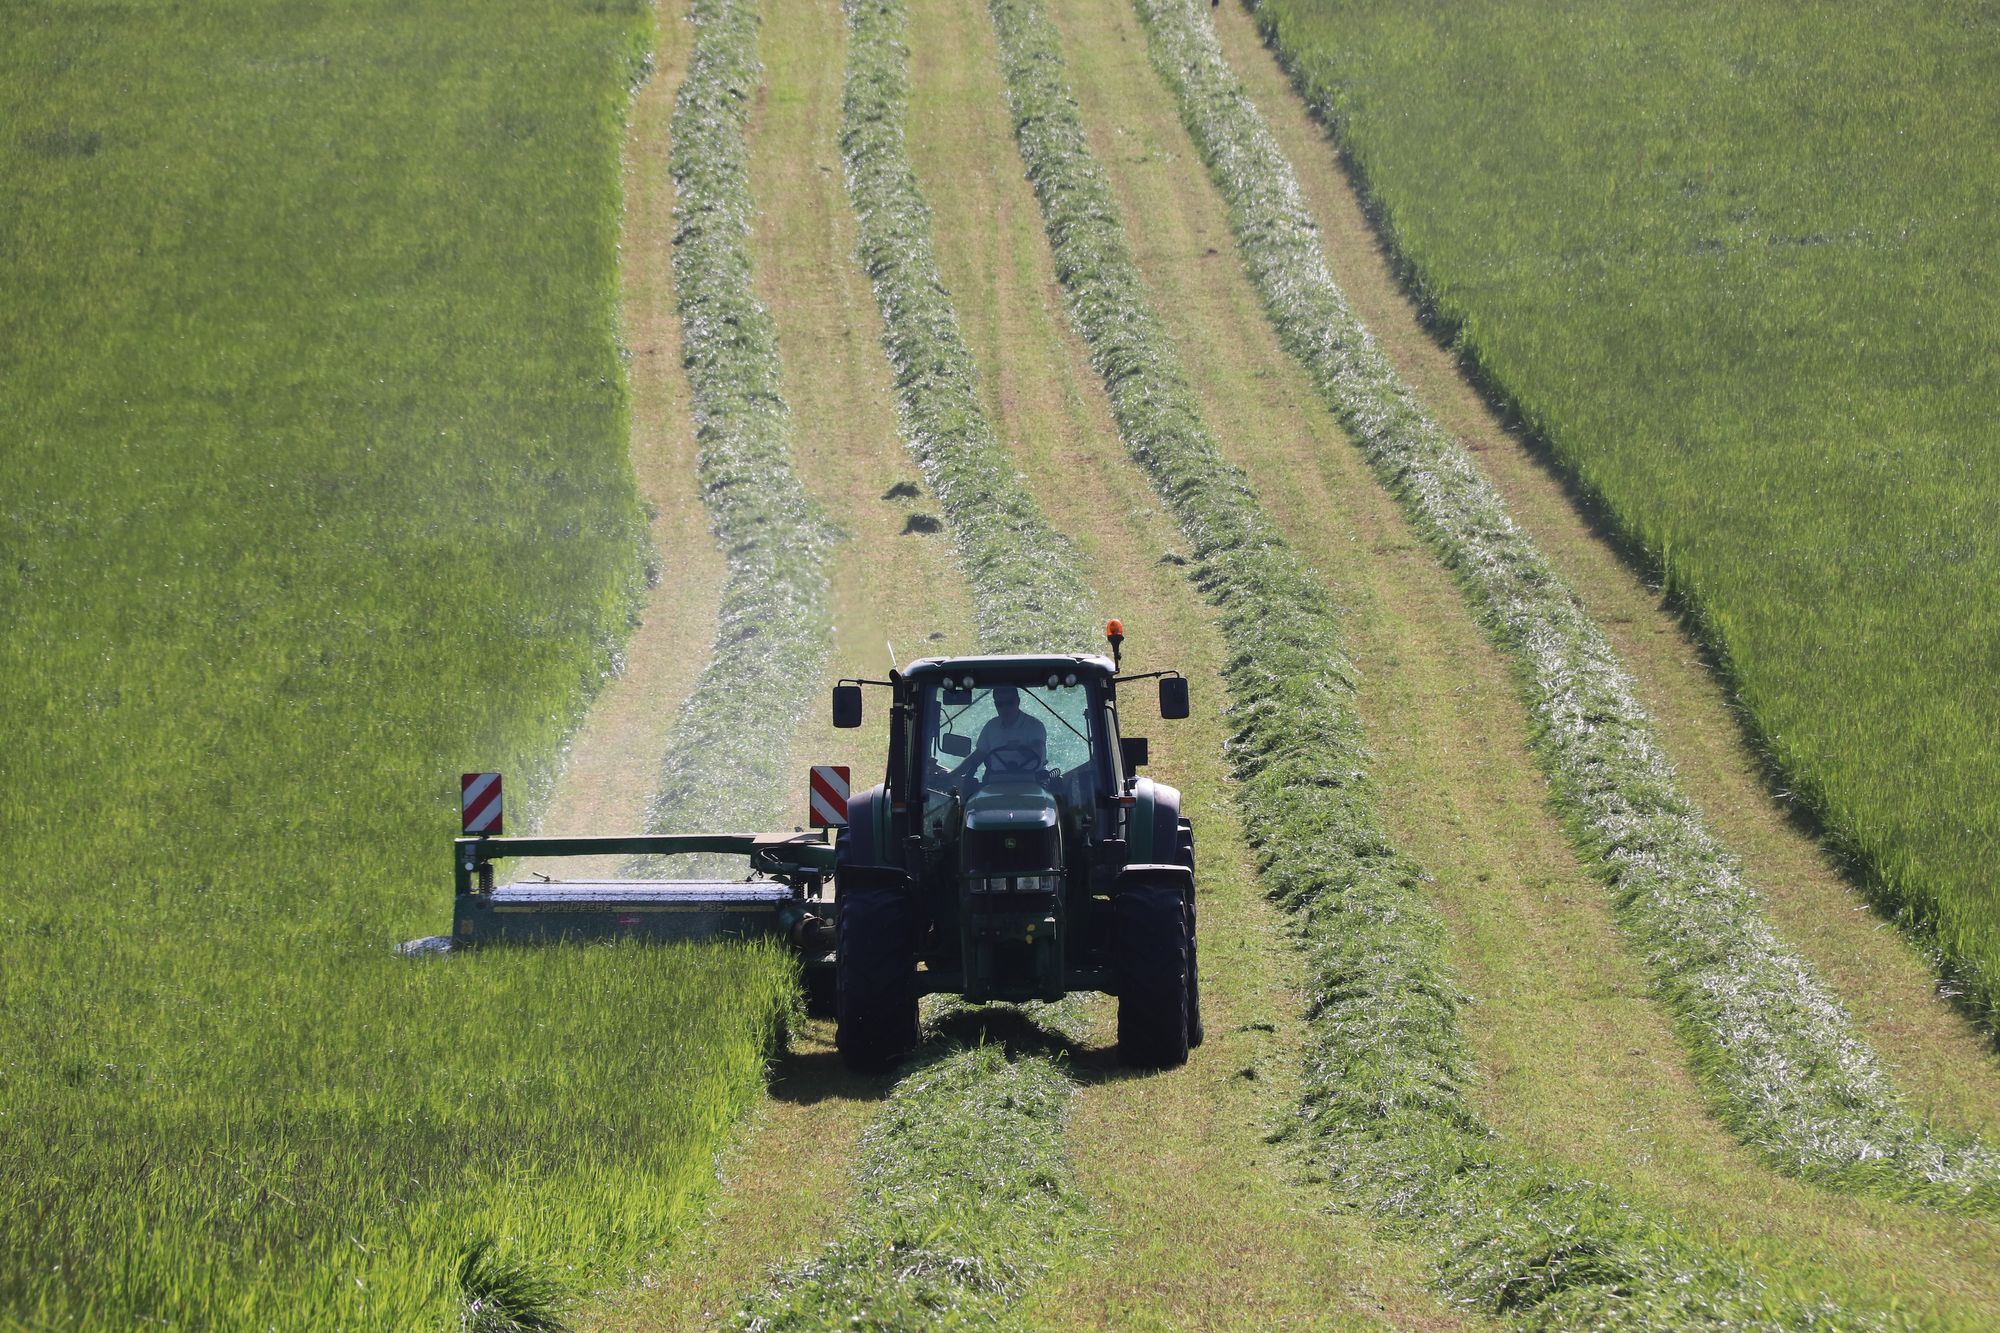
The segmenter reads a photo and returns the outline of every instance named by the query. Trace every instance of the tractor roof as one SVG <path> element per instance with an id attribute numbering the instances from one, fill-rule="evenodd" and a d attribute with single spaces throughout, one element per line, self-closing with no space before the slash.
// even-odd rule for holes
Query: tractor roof
<path id="1" fill-rule="evenodd" d="M 1008 654 L 919 659 L 904 669 L 904 676 L 915 677 L 950 671 L 968 670 L 976 674 L 995 671 L 1006 673 L 1027 673 L 1051 670 L 1096 672 L 1108 677 L 1115 674 L 1117 668 L 1110 658 L 1096 654 Z"/>

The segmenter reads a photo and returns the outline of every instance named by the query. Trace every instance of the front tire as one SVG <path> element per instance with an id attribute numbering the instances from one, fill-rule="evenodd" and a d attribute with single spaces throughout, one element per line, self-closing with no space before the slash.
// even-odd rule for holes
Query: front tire
<path id="1" fill-rule="evenodd" d="M 1178 884 L 1140 883 L 1124 887 L 1113 901 L 1115 965 L 1118 979 L 1118 1060 L 1129 1067 L 1158 1069 L 1177 1067 L 1187 1062 L 1190 1044 L 1188 907 Z"/>
<path id="2" fill-rule="evenodd" d="M 1186 897 L 1187 936 L 1188 1042 L 1191 1048 L 1201 1046 L 1205 1036 L 1201 1013 L 1198 973 L 1198 939 L 1195 891 L 1191 882 Z M 1195 872 L 1194 834 L 1191 823 L 1185 819 L 1178 821 L 1178 860 L 1193 876 Z"/>
<path id="3" fill-rule="evenodd" d="M 915 971 L 923 924 L 915 898 L 899 886 L 838 883 L 839 906 L 835 972 L 836 1046 L 848 1068 L 860 1073 L 883 1073 L 916 1047 L 919 1037 Z"/>

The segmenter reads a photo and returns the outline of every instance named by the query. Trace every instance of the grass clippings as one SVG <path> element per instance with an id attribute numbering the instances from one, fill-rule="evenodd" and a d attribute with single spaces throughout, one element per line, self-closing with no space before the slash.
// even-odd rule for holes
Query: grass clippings
<path id="1" fill-rule="evenodd" d="M 911 1331 L 995 1324 L 1049 1261 L 1086 1239 L 1088 1208 L 1064 1155 L 1063 1122 L 1076 1085 L 1046 1047 L 1072 1016 L 1066 1005 L 992 1009 L 1028 1038 L 1016 1050 L 990 1040 L 967 1046 L 933 1031 L 914 1068 L 896 1081 L 886 1111 L 865 1130 L 859 1193 L 842 1235 L 819 1256 L 778 1274 L 738 1312 L 738 1326 L 752 1331 L 860 1327 Z M 882 344 L 895 372 L 899 416 L 907 441 L 943 511 L 943 519 L 913 514 L 905 531 L 948 530 L 971 589 L 982 649 L 989 652 L 1059 651 L 1088 643 L 1090 592 L 1075 548 L 1049 525 L 999 442 L 977 395 L 975 365 L 934 262 L 929 215 L 908 160 L 904 134 L 908 105 L 906 10 L 900 0 L 851 0 L 841 140 L 859 233 L 857 258 L 871 279 L 884 325 Z M 888 493 L 913 499 L 917 488 L 898 483 Z"/>
<path id="2" fill-rule="evenodd" d="M 1064 1120 L 1075 1085 L 1045 1053 L 1012 1057 L 1002 1044 L 936 1045 L 899 1079 L 883 1112 L 863 1134 L 859 1198 L 851 1211 L 847 1232 L 817 1257 L 782 1272 L 737 1315 L 738 1327 L 758 1333 L 843 1327 L 918 1331 L 999 1324 L 1036 1272 L 1091 1235 L 1088 1204 L 1076 1188 L 1064 1152 Z"/>
<path id="3" fill-rule="evenodd" d="M 929 212 L 908 157 L 905 134 L 909 103 L 907 8 L 899 0 L 848 0 L 850 41 L 841 137 L 849 194 L 859 224 L 858 258 L 871 281 L 883 322 L 882 345 L 894 369 L 899 415 L 905 438 L 940 506 L 974 598 L 980 642 L 991 652 L 1058 652 L 1088 643 L 1091 599 L 1075 547 L 1048 523 L 1001 443 L 979 398 L 976 366 L 935 261 Z M 918 522 L 929 515 L 912 515 L 907 530 L 919 531 Z"/>

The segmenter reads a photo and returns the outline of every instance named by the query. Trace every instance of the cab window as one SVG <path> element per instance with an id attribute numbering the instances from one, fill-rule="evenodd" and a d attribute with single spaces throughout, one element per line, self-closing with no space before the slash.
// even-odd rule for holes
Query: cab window
<path id="1" fill-rule="evenodd" d="M 982 782 L 1009 775 L 1043 780 L 1050 773 L 1064 778 L 1081 770 L 1086 776 L 1092 760 L 1090 692 L 1085 686 L 995 683 L 966 686 L 940 686 L 929 689 L 925 707 L 930 765 L 947 773 L 959 772 Z"/>

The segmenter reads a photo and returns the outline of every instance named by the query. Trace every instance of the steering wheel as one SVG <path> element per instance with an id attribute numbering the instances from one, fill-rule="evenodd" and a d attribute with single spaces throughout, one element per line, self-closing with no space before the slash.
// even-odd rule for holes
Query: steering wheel
<path id="1" fill-rule="evenodd" d="M 1041 748 L 1030 742 L 1016 741 L 998 745 L 986 754 L 986 775 L 989 779 L 998 775 L 1040 775 L 1044 768 Z"/>

